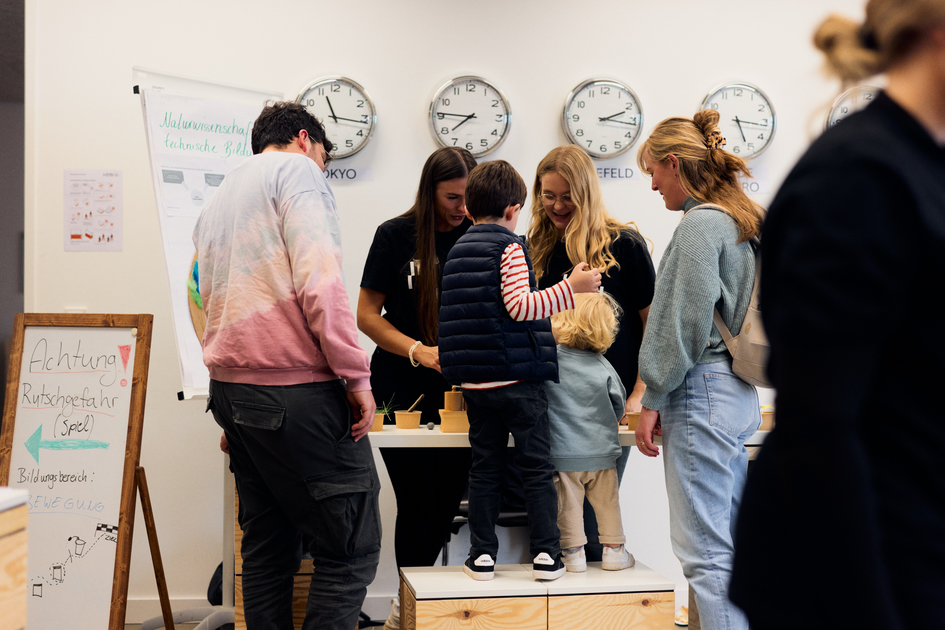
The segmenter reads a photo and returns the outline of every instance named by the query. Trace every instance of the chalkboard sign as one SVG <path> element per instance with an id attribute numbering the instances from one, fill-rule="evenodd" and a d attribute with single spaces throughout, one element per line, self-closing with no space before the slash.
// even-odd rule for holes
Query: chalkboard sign
<path id="1" fill-rule="evenodd" d="M 139 462 L 152 326 L 152 315 L 17 314 L 6 391 L 6 400 L 0 444 L 0 484 L 29 490 L 28 607 L 27 628 L 33 630 L 56 628 L 122 630 L 124 623 L 135 504 L 135 468 Z"/>

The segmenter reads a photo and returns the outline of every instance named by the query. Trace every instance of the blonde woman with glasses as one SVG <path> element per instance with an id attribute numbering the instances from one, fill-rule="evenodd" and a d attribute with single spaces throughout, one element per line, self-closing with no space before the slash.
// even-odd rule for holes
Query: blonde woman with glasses
<path id="1" fill-rule="evenodd" d="M 620 308 L 617 337 L 604 356 L 614 367 L 627 393 L 625 411 L 639 413 L 645 386 L 638 376 L 637 360 L 654 288 L 655 274 L 647 243 L 632 223 L 623 223 L 610 214 L 604 204 L 599 180 L 595 166 L 585 151 L 575 144 L 554 148 L 539 162 L 533 187 L 530 224 L 527 234 L 528 245 L 539 288 L 544 289 L 560 281 L 576 264 L 584 262 L 601 272 L 602 289 L 614 299 Z M 589 560 L 601 561 L 602 551 L 597 534 L 597 523 L 593 510 L 585 503 L 585 527 L 589 541 L 585 548 Z M 629 453 L 628 447 L 623 449 L 617 463 L 618 475 L 622 478 Z"/>

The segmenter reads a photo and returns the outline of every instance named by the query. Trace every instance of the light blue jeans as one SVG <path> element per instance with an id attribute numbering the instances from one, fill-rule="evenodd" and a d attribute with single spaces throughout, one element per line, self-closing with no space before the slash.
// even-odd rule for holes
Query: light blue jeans
<path id="1" fill-rule="evenodd" d="M 759 428 L 761 421 L 759 401 L 755 388 L 733 374 L 729 362 L 695 365 L 689 370 L 683 383 L 672 392 L 660 412 L 663 435 L 664 469 L 670 512 L 672 546 L 695 597 L 702 625 L 705 630 L 748 630 L 747 617 L 728 600 L 733 553 L 733 534 L 739 505 L 746 479 L 749 456 L 744 443 Z"/>

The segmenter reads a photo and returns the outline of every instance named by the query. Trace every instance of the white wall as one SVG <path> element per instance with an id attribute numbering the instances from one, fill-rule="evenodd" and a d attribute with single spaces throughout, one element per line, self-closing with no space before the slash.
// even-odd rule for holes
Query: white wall
<path id="1" fill-rule="evenodd" d="M 306 2 L 299 0 L 265 3 L 246 0 L 137 2 L 26 0 L 26 311 L 62 312 L 66 307 L 85 307 L 90 312 L 149 312 L 155 319 L 142 463 L 147 469 L 170 591 L 176 608 L 199 603 L 222 552 L 222 481 L 217 429 L 199 401 L 177 402 L 176 393 L 181 388 L 166 279 L 139 100 L 131 91 L 132 65 L 224 83 L 284 91 L 290 99 L 314 77 L 341 73 L 365 85 L 378 107 L 378 129 L 369 147 L 347 163 L 375 168 L 375 181 L 335 185 L 343 226 L 349 294 L 353 305 L 362 267 L 376 224 L 409 208 L 424 158 L 436 147 L 425 122 L 430 96 L 444 80 L 467 72 L 485 76 L 504 90 L 514 108 L 511 136 L 493 157 L 510 161 L 529 182 L 542 155 L 565 140 L 558 121 L 565 95 L 581 81 L 592 76 L 611 76 L 629 83 L 640 97 L 646 118 L 644 136 L 661 118 L 692 114 L 710 88 L 730 78 L 754 82 L 769 94 L 780 118 L 772 147 L 755 162 L 768 170 L 772 189 L 808 144 L 838 86 L 824 78 L 810 41 L 813 28 L 831 9 L 860 17 L 863 0 L 803 0 L 770 4 L 737 0 L 655 2 L 587 0 L 582 3 L 539 0 Z M 124 251 L 120 253 L 64 253 L 62 242 L 62 171 L 79 168 L 124 170 Z M 631 548 L 640 560 L 678 582 L 678 605 L 686 587 L 669 547 L 667 510 L 660 460 L 646 460 L 634 451 L 620 496 Z M 646 180 L 603 182 L 606 204 L 618 218 L 635 221 L 654 244 L 657 261 L 680 216 L 666 211 Z M 129 589 L 129 622 L 159 613 L 144 528 L 139 517 Z M 378 617 L 396 588 L 393 554 L 392 493 L 386 484 L 384 556 L 367 610 Z M 635 167 L 634 152 L 601 165 Z M 457 545 L 453 558 L 457 563 L 466 552 Z M 772 194 L 762 194 L 757 201 L 768 204 Z"/>

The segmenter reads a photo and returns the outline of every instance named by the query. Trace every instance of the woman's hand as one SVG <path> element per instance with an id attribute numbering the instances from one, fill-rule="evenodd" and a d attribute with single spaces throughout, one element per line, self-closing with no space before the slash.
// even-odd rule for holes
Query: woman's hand
<path id="1" fill-rule="evenodd" d="M 655 457 L 659 455 L 659 449 L 653 442 L 653 436 L 662 434 L 659 412 L 643 407 L 640 416 L 635 433 L 637 445 L 641 453 L 649 457 Z"/>
<path id="2" fill-rule="evenodd" d="M 438 350 L 438 346 L 426 346 L 421 344 L 414 350 L 413 354 L 414 360 L 418 362 L 425 367 L 441 372 Z"/>
<path id="3" fill-rule="evenodd" d="M 595 268 L 590 268 L 587 263 L 581 262 L 576 265 L 571 273 L 568 277 L 568 281 L 575 293 L 588 293 L 596 291 L 601 283 L 600 271 Z"/>
<path id="4" fill-rule="evenodd" d="M 633 390 L 627 400 L 625 412 L 628 413 L 640 413 L 642 410 L 642 399 L 646 390 L 645 384 L 641 381 L 637 381 Z"/>

